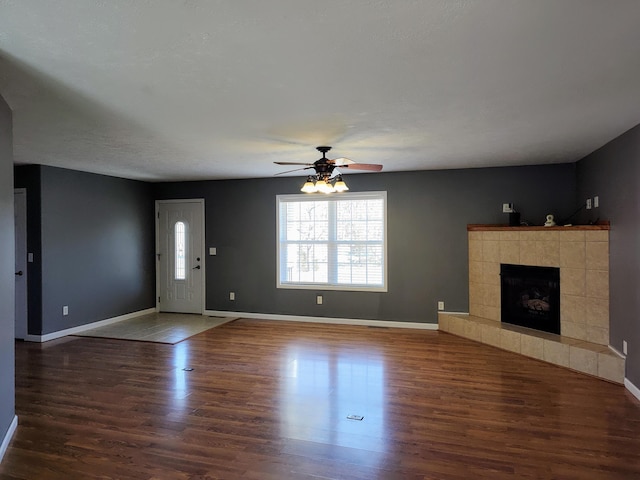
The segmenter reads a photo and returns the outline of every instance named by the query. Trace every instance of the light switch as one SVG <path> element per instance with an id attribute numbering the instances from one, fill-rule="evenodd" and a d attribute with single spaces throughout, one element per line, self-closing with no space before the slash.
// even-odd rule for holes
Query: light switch
<path id="1" fill-rule="evenodd" d="M 217 251 L 216 247 L 210 247 L 209 250 L 209 254 L 210 256 L 214 256 L 217 255 Z"/>

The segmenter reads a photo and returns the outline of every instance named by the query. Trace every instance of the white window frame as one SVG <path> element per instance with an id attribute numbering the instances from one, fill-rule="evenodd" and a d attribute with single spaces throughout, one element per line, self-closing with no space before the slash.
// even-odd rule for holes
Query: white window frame
<path id="1" fill-rule="evenodd" d="M 387 229 L 387 191 L 375 191 L 373 192 L 354 192 L 335 194 L 304 194 L 276 195 L 276 248 L 277 252 L 276 284 L 277 288 L 288 289 L 324 290 L 380 292 L 388 292 Z M 338 201 L 342 199 L 346 200 L 383 199 L 383 284 L 379 286 L 323 283 L 319 282 L 310 283 L 296 282 L 281 282 L 282 259 L 281 257 L 282 245 L 280 236 L 281 230 L 280 207 L 282 203 L 311 201 L 315 202 L 328 201 Z"/>

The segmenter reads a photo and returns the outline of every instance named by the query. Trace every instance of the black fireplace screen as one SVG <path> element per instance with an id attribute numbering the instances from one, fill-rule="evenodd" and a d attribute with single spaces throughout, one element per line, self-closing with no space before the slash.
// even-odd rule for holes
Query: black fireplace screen
<path id="1" fill-rule="evenodd" d="M 560 279 L 559 268 L 501 264 L 501 321 L 560 335 Z"/>

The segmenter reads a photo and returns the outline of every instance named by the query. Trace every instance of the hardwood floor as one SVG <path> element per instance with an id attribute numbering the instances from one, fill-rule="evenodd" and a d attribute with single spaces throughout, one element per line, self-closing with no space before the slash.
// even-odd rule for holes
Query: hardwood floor
<path id="1" fill-rule="evenodd" d="M 242 319 L 214 328 L 175 345 L 73 337 L 42 344 L 16 343 L 17 406 L 20 424 L 0 467 L 0 479 L 275 479 L 548 479 L 640 479 L 640 403 L 623 387 L 441 332 L 265 321 Z M 347 419 L 347 415 L 362 415 L 362 421 Z"/>

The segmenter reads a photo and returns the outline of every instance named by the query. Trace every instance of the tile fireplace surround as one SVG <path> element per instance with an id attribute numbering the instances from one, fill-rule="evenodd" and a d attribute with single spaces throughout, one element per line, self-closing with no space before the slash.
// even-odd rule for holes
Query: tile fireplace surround
<path id="1" fill-rule="evenodd" d="M 439 315 L 439 329 L 455 334 L 619 383 L 624 382 L 624 359 L 608 348 L 609 336 L 609 225 L 599 225 L 560 227 L 515 227 L 480 225 L 468 225 L 469 253 L 469 315 L 443 313 Z M 560 314 L 561 336 L 500 323 L 500 263 L 508 264 L 554 267 L 560 268 Z"/>

